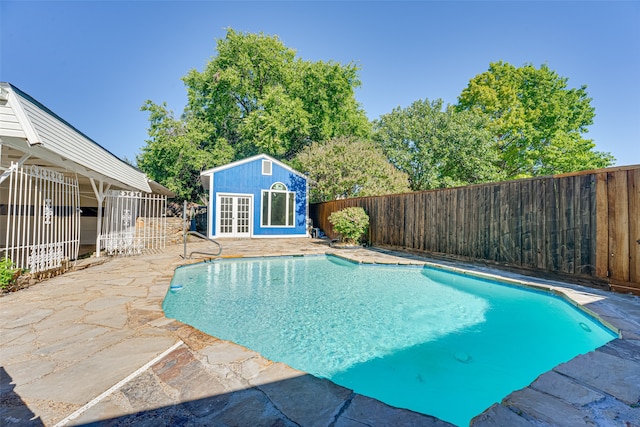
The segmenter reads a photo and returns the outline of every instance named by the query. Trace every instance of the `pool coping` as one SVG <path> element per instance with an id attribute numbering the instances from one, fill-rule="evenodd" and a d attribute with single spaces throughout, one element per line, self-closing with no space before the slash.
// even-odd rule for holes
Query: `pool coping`
<path id="1" fill-rule="evenodd" d="M 193 413 L 193 393 L 205 393 L 204 398 L 195 402 L 200 410 L 222 399 L 228 404 L 219 416 L 247 417 L 233 412 L 238 396 L 250 396 L 253 405 L 258 397 L 286 425 L 374 426 L 392 424 L 446 426 L 450 424 L 429 416 L 391 407 L 380 402 L 344 390 L 281 364 L 268 361 L 256 353 L 232 343 L 224 342 L 164 316 L 161 306 L 176 268 L 193 263 L 179 258 L 183 246 L 176 245 L 156 255 L 110 259 L 107 263 L 53 278 L 31 288 L 2 297 L 0 315 L 0 364 L 12 377 L 11 387 L 33 415 L 45 425 L 88 423 L 95 425 L 125 425 L 134 416 L 171 415 Z M 267 254 L 306 256 L 327 254 L 350 255 L 351 261 L 365 264 L 441 266 L 454 264 L 466 272 L 489 274 L 490 280 L 518 278 L 537 286 L 569 293 L 575 303 L 593 312 L 598 319 L 618 328 L 620 337 L 589 353 L 579 356 L 543 374 L 526 388 L 514 392 L 472 419 L 473 426 L 566 425 L 632 425 L 640 416 L 640 298 L 567 283 L 529 277 L 462 263 L 447 263 L 400 252 L 374 248 L 335 250 L 318 240 L 269 242 L 243 239 L 223 245 L 244 255 L 235 258 L 250 258 Z M 218 374 L 231 382 L 221 390 L 233 389 L 236 377 L 245 382 L 241 391 L 219 393 L 202 381 Z M 167 398 L 167 405 L 157 410 L 157 393 L 182 386 L 182 394 Z M 21 408 L 2 407 L 0 416 L 19 417 Z M 88 333 L 93 346 L 103 343 L 101 351 L 86 347 Z M 81 327 L 85 330 L 76 337 L 66 334 Z M 91 376 L 95 366 L 99 366 L 102 378 Z M 143 401 L 135 400 L 151 390 L 155 393 Z M 93 361 L 79 360 L 91 351 Z M 50 332 L 65 334 L 54 341 Z M 230 354 L 241 358 L 229 365 Z M 90 408 L 83 408 L 89 401 L 96 404 Z M 189 371 L 198 367 L 199 377 Z M 52 385 L 59 391 L 52 395 Z M 152 378 L 156 385 L 149 389 Z M 140 406 L 130 407 L 128 401 Z"/>
<path id="2" fill-rule="evenodd" d="M 629 323 L 620 323 L 620 318 L 587 306 L 604 298 L 625 298 L 620 294 L 570 283 L 533 277 L 492 268 L 457 262 L 433 260 L 395 250 L 371 248 L 351 248 L 347 250 L 331 248 L 323 253 L 359 265 L 398 267 L 430 268 L 501 283 L 507 285 L 544 293 L 560 299 L 601 324 L 619 336 L 608 343 L 588 353 L 579 355 L 542 374 L 527 387 L 514 391 L 472 419 L 470 426 L 518 425 L 523 422 L 542 422 L 554 425 L 558 424 L 557 414 L 550 416 L 546 413 L 549 407 L 571 416 L 572 421 L 567 425 L 580 425 L 579 419 L 609 422 L 608 415 L 602 415 L 607 409 L 622 410 L 622 416 L 628 415 L 625 406 L 629 405 L 630 421 L 640 416 L 640 322 L 633 324 L 629 330 Z M 582 363 L 582 359 L 590 359 L 592 354 L 597 354 L 616 346 L 618 342 L 630 342 L 638 351 L 638 357 L 618 358 L 630 362 L 624 368 L 628 378 L 633 381 L 630 385 L 636 394 L 636 401 L 630 402 L 626 394 L 622 401 L 619 395 L 598 385 L 599 373 L 585 377 L 573 371 L 573 365 Z M 316 257 L 322 254 L 291 254 L 287 255 L 225 257 L 224 260 L 282 257 Z M 363 251 L 371 251 L 407 260 L 384 260 L 358 256 Z M 575 393 L 587 394 L 594 398 L 586 402 L 580 401 L 580 409 L 576 410 Z M 547 382 L 553 383 L 559 389 L 551 390 Z M 534 398 L 540 401 L 535 405 L 530 405 Z M 639 303 L 640 297 L 628 296 Z M 604 406 L 598 406 L 603 399 L 607 401 Z M 594 417 L 590 413 L 596 411 L 601 413 Z M 527 396 L 523 404 L 521 395 Z M 632 373 L 637 367 L 637 375 Z"/>
<path id="3" fill-rule="evenodd" d="M 406 265 L 422 265 L 428 267 L 544 292 L 559 298 L 593 318 L 618 335 L 615 339 L 591 352 L 577 356 L 541 375 L 528 386 L 513 392 L 472 419 L 470 426 L 519 425 L 542 422 L 552 425 L 588 425 L 587 420 L 600 425 L 622 425 L 637 426 L 634 421 L 640 420 L 640 307 L 640 298 L 630 295 L 623 295 L 570 283 L 530 277 L 493 268 L 456 262 L 422 259 L 414 254 L 408 254 L 398 251 L 382 249 L 382 253 L 396 254 L 401 257 L 406 256 L 409 261 L 396 263 L 357 259 L 352 253 L 337 254 L 333 252 L 326 252 L 359 264 Z M 635 302 L 634 318 L 630 318 L 601 304 L 602 299 L 615 300 L 629 299 Z M 576 395 L 589 396 L 576 399 Z M 610 375 L 615 368 L 617 375 Z"/>

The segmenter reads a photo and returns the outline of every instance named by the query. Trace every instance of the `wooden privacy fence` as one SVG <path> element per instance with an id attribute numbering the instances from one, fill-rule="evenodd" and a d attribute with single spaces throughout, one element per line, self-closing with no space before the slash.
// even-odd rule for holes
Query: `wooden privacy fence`
<path id="1" fill-rule="evenodd" d="M 370 216 L 369 242 L 375 246 L 387 246 L 457 259 L 488 262 L 518 270 L 542 272 L 572 278 L 621 291 L 640 293 L 640 165 L 453 188 L 392 195 L 339 200 L 311 205 L 310 215 L 315 225 L 332 237 L 336 236 L 327 218 L 332 212 L 351 206 L 361 206 Z"/>

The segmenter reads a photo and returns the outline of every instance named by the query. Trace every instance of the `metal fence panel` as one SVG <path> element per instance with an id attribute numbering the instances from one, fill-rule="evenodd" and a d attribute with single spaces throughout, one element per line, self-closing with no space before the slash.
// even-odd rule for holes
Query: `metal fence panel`
<path id="1" fill-rule="evenodd" d="M 131 191 L 123 191 L 111 190 L 105 198 L 104 219 L 102 223 L 101 245 L 109 255 L 127 256 L 140 254 L 152 250 L 165 248 L 166 240 L 166 196 Z"/>
<path id="2" fill-rule="evenodd" d="M 43 272 L 61 267 L 64 261 L 75 260 L 78 256 L 80 236 L 79 188 L 77 178 L 64 176 L 64 174 L 44 168 L 33 166 L 23 168 L 12 162 L 9 172 L 9 189 L 6 222 L 6 232 L 4 247 L 0 249 L 0 255 L 11 260 L 17 267 L 28 270 L 33 273 Z"/>

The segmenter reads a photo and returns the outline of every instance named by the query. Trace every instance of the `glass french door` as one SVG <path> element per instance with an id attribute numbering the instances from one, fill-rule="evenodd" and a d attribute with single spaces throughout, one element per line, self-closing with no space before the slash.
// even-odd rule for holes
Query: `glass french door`
<path id="1" fill-rule="evenodd" d="M 220 237 L 250 237 L 251 230 L 250 223 L 252 214 L 251 209 L 251 196 L 229 195 L 217 195 L 217 231 L 216 235 Z"/>

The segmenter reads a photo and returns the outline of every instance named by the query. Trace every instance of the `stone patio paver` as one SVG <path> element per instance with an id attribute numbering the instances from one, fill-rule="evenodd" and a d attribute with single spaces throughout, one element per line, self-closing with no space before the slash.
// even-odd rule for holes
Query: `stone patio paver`
<path id="1" fill-rule="evenodd" d="M 605 398 L 604 394 L 598 392 L 580 384 L 573 379 L 560 374 L 554 371 L 550 371 L 541 375 L 531 384 L 531 388 L 536 390 L 561 399 L 569 399 L 567 403 L 578 406 L 584 406 L 601 400 Z"/>
<path id="2" fill-rule="evenodd" d="M 181 259 L 182 246 L 172 246 L 153 254 L 131 258 L 99 259 L 100 264 L 52 278 L 33 287 L 0 298 L 0 424 L 54 426 L 65 420 L 67 425 L 122 426 L 226 425 L 311 426 L 382 426 L 393 425 L 446 427 L 452 425 L 433 417 L 393 407 L 279 363 L 275 363 L 244 347 L 212 337 L 174 320 L 165 318 L 161 306 L 176 266 L 194 261 Z M 249 239 L 221 241 L 225 257 L 249 257 L 331 253 L 362 263 L 447 266 L 503 280 L 517 280 L 567 296 L 621 331 L 621 337 L 590 353 L 577 357 L 540 376 L 531 386 L 511 394 L 472 420 L 474 426 L 592 425 L 639 426 L 640 415 L 640 298 L 503 272 L 480 266 L 432 260 L 379 248 L 340 250 L 329 248 L 326 241 L 313 239 Z M 190 242 L 189 250 L 207 250 L 207 244 Z M 176 343 L 176 349 L 159 358 Z M 89 407 L 83 406 L 105 393 Z"/>
<path id="3" fill-rule="evenodd" d="M 563 400 L 545 393 L 540 392 L 530 387 L 512 393 L 501 402 L 510 409 L 523 412 L 533 419 L 542 421 L 557 427 L 568 427 L 591 426 L 593 425 L 592 419 L 583 412 L 574 406 L 567 403 Z"/>
<path id="4" fill-rule="evenodd" d="M 594 351 L 576 357 L 570 361 L 558 366 L 553 370 L 595 389 L 600 390 L 629 405 L 638 405 L 640 396 L 640 363 L 605 353 L 601 351 Z"/>
<path id="5" fill-rule="evenodd" d="M 494 427 L 498 426 L 503 427 L 540 427 L 540 421 L 528 419 L 507 408 L 506 406 L 499 404 L 495 404 L 473 419 L 473 425 L 476 427 Z"/>

